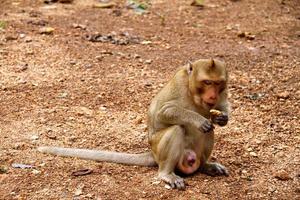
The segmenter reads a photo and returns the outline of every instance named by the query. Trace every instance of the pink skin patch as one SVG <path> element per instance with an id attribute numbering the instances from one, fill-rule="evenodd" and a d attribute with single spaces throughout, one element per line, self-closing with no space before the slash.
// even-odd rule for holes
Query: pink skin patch
<path id="1" fill-rule="evenodd" d="M 196 153 L 192 150 L 185 150 L 185 151 L 180 160 L 178 164 L 177 163 L 177 167 L 182 173 L 187 174 L 191 174 L 195 172 L 199 167 L 200 166 L 200 162 L 198 158 L 197 157 Z"/>

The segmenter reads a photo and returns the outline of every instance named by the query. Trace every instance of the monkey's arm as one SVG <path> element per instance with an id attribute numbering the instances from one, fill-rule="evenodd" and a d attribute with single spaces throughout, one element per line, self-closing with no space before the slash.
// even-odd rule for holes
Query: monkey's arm
<path id="1" fill-rule="evenodd" d="M 171 102 L 167 102 L 158 110 L 157 114 L 157 118 L 160 122 L 168 124 L 172 124 L 190 126 L 190 125 L 195 127 L 205 132 L 210 132 L 213 128 L 213 126 L 210 121 L 201 115 L 196 112 L 184 108 L 176 105 L 176 103 Z"/>

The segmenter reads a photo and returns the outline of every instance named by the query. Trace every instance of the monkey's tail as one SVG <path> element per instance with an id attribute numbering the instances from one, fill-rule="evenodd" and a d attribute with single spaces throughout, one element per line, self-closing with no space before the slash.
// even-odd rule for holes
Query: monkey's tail
<path id="1" fill-rule="evenodd" d="M 90 160 L 109 162 L 124 164 L 130 165 L 149 166 L 154 166 L 157 164 L 156 163 L 151 152 L 149 152 L 138 154 L 133 154 L 116 152 L 97 150 L 82 149 L 70 148 L 55 147 L 45 146 L 41 146 L 43 147 L 38 147 L 38 151 L 45 153 L 61 156 L 68 157 L 75 157 Z"/>

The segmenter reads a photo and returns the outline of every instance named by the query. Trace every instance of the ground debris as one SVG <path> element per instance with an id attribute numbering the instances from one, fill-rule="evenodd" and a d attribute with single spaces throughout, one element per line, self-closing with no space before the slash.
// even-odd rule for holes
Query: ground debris
<path id="1" fill-rule="evenodd" d="M 128 32 L 123 32 L 119 34 L 113 32 L 105 35 L 103 35 L 99 33 L 94 33 L 85 35 L 84 38 L 85 39 L 92 42 L 101 42 L 105 43 L 107 42 L 118 45 L 138 44 L 139 44 L 141 40 L 139 37 L 130 35 Z"/>
<path id="2" fill-rule="evenodd" d="M 112 2 L 98 2 L 100 3 L 96 3 L 92 5 L 92 7 L 97 8 L 114 8 L 112 7 L 116 6 L 116 4 Z"/>
<path id="3" fill-rule="evenodd" d="M 193 6 L 202 7 L 204 7 L 204 0 L 192 0 L 194 1 L 190 4 Z"/>
<path id="4" fill-rule="evenodd" d="M 48 4 L 53 3 L 59 2 L 60 3 L 71 3 L 74 1 L 72 0 L 44 0 L 44 3 Z"/>
<path id="5" fill-rule="evenodd" d="M 4 174 L 8 172 L 8 168 L 6 166 L 2 166 L 1 164 L 0 169 L 0 174 Z"/>
<path id="6" fill-rule="evenodd" d="M 135 0 L 127 0 L 126 6 L 128 9 L 132 9 L 136 12 L 134 13 L 140 14 L 147 13 L 147 8 L 148 10 L 149 5 L 147 1 Z"/>
<path id="7" fill-rule="evenodd" d="M 77 188 L 74 193 L 74 196 L 79 196 L 83 194 L 83 190 L 85 186 L 84 184 L 81 184 L 77 186 Z"/>
<path id="8" fill-rule="evenodd" d="M 290 93 L 286 91 L 282 92 L 280 92 L 276 94 L 277 97 L 281 99 L 288 99 L 290 95 Z"/>
<path id="9" fill-rule="evenodd" d="M 82 169 L 72 172 L 72 176 L 82 176 L 87 175 L 93 173 L 93 170 L 91 169 Z"/>
<path id="10" fill-rule="evenodd" d="M 284 181 L 292 179 L 290 175 L 284 170 L 281 170 L 279 171 L 274 174 L 274 176 L 276 179 Z"/>
<path id="11" fill-rule="evenodd" d="M 41 27 L 43 28 L 39 29 L 39 33 L 41 34 L 45 34 L 48 35 L 53 34 L 53 33 L 55 29 L 51 27 Z"/>
<path id="12" fill-rule="evenodd" d="M 237 36 L 241 38 L 245 38 L 249 40 L 254 40 L 256 36 L 252 34 L 249 32 L 239 31 L 237 34 Z"/>
<path id="13" fill-rule="evenodd" d="M 12 166 L 14 168 L 27 169 L 31 169 L 35 167 L 31 165 L 17 163 L 13 163 Z"/>

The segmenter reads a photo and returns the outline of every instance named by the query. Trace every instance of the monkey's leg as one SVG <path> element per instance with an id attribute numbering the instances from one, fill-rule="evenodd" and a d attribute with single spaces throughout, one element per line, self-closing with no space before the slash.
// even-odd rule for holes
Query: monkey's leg
<path id="1" fill-rule="evenodd" d="M 181 126 L 175 125 L 160 131 L 156 133 L 152 136 L 152 143 L 151 141 L 153 152 L 155 155 L 156 160 L 159 166 L 158 177 L 162 180 L 169 184 L 172 188 L 185 189 L 184 179 L 174 173 L 175 168 L 181 157 L 184 151 L 184 130 Z"/>
<path id="2" fill-rule="evenodd" d="M 199 132 L 200 133 L 196 133 L 200 136 L 199 141 L 202 141 L 197 145 L 199 145 L 199 149 L 198 154 L 201 155 L 201 161 L 202 159 L 201 165 L 199 169 L 202 173 L 212 176 L 219 176 L 223 175 L 228 176 L 229 174 L 226 168 L 222 165 L 216 162 L 209 162 L 209 160 L 208 160 L 212 152 L 214 145 L 214 133 L 212 132 L 208 134 L 204 134 Z"/>

